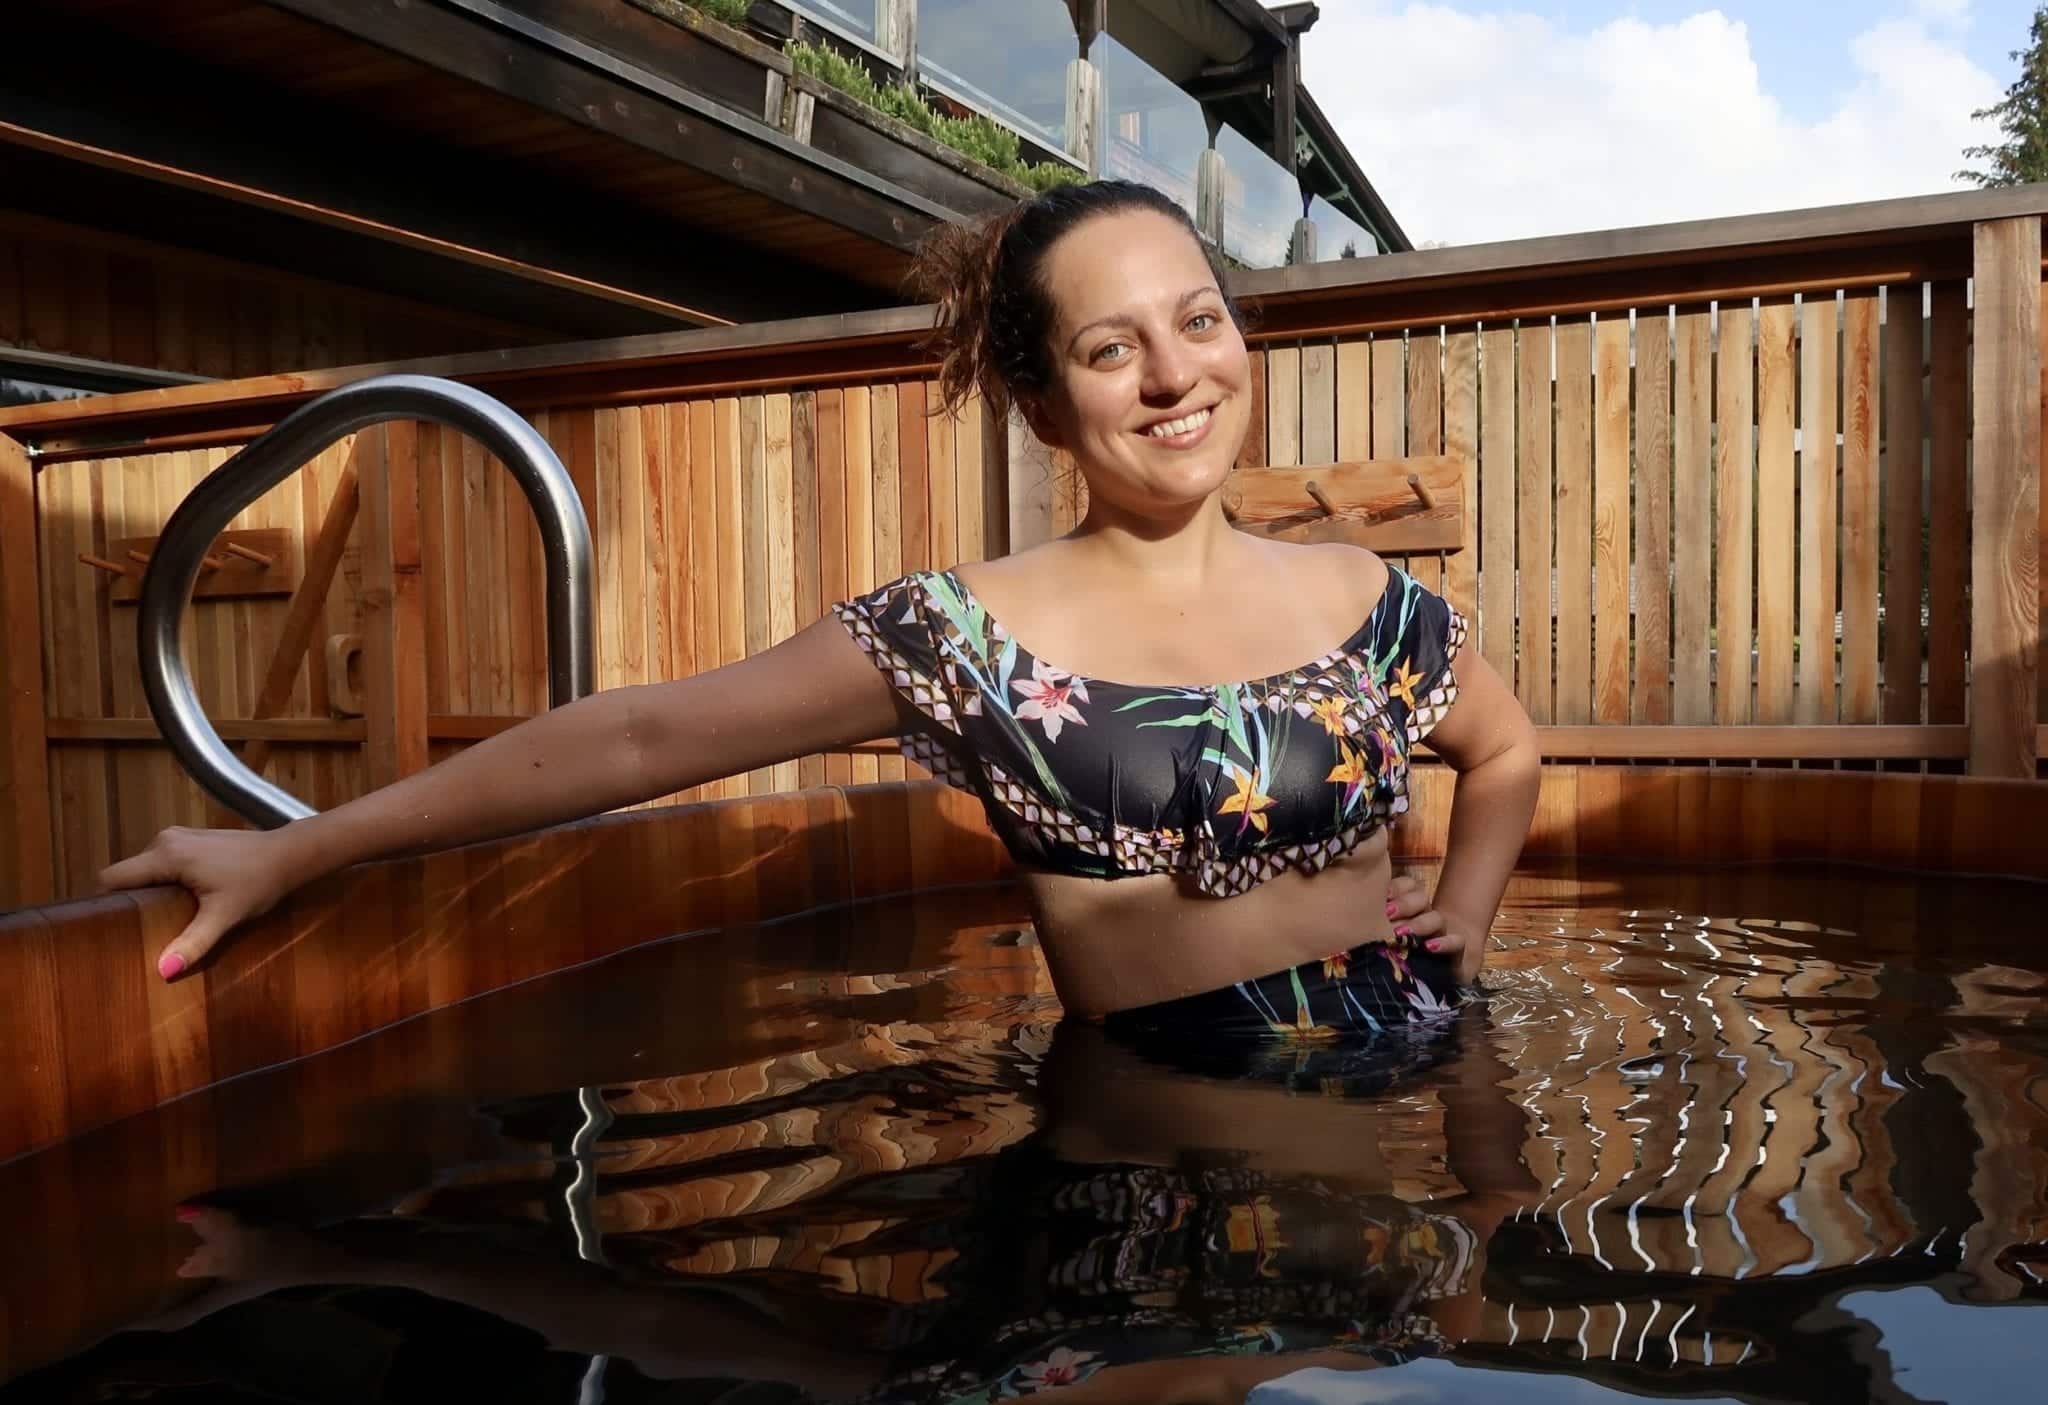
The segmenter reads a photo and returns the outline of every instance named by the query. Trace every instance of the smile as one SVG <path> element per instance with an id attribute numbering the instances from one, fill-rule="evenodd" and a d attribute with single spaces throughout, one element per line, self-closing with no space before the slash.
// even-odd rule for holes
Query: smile
<path id="1" fill-rule="evenodd" d="M 1208 427 L 1213 417 L 1213 408 L 1205 408 L 1189 414 L 1152 425 L 1142 431 L 1145 436 L 1165 443 L 1174 444 L 1199 438 Z"/>

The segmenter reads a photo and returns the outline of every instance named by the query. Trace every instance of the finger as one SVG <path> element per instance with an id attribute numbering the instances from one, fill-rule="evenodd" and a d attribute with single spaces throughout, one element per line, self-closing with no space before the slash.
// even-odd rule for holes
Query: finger
<path id="1" fill-rule="evenodd" d="M 1404 872 L 1395 875 L 1389 882 L 1388 889 L 1390 897 L 1400 896 L 1412 891 L 1420 890 L 1421 886 L 1420 880 L 1411 873 Z"/>
<path id="2" fill-rule="evenodd" d="M 1434 911 L 1426 911 L 1397 925 L 1394 935 L 1420 941 L 1437 936 L 1444 931 L 1444 920 L 1441 914 Z"/>
<path id="3" fill-rule="evenodd" d="M 215 902 L 202 900 L 195 916 L 178 937 L 165 947 L 158 957 L 158 970 L 161 977 L 167 981 L 176 979 L 197 964 L 218 942 L 232 923 Z"/>
<path id="4" fill-rule="evenodd" d="M 1397 891 L 1390 883 L 1387 913 L 1389 920 L 1397 922 L 1417 916 L 1429 910 L 1430 897 L 1427 891 L 1417 882 Z"/>
<path id="5" fill-rule="evenodd" d="M 97 876 L 98 886 L 104 891 L 179 882 L 176 865 L 162 850 L 152 847 L 139 854 L 107 866 Z"/>

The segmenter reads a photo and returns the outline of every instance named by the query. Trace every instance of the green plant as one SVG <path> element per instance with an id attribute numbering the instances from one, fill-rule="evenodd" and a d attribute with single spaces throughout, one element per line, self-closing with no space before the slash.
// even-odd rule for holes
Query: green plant
<path id="1" fill-rule="evenodd" d="M 796 71 L 819 80 L 874 109 L 955 150 L 973 161 L 1039 191 L 1086 179 L 1082 173 L 1063 163 L 1026 163 L 1021 157 L 1018 135 L 980 114 L 958 119 L 935 111 L 913 87 L 903 84 L 878 85 L 864 67 L 836 51 L 822 47 L 792 42 L 784 49 Z"/>
<path id="2" fill-rule="evenodd" d="M 751 0 L 681 0 L 682 3 L 730 26 L 739 27 L 746 22 Z"/>

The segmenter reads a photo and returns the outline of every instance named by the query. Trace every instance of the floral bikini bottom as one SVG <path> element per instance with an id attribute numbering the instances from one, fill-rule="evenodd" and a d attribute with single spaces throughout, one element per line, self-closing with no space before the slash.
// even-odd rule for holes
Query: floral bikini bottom
<path id="1" fill-rule="evenodd" d="M 1401 1075 L 1432 1064 L 1445 1049 L 1442 1035 L 1467 994 L 1456 983 L 1451 959 L 1399 938 L 1390 942 L 1374 942 L 1219 989 L 1114 1013 L 1103 1020 L 1104 1032 L 1146 1056 L 1192 1072 L 1231 1078 L 1254 1078 L 1328 1092 L 1371 1093 Z"/>

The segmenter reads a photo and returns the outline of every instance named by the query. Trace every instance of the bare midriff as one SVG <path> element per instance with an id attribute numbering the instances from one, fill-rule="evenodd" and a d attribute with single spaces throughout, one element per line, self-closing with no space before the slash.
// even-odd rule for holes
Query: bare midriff
<path id="1" fill-rule="evenodd" d="M 1068 1013 L 1083 1019 L 1217 989 L 1392 936 L 1385 909 L 1392 872 L 1386 830 L 1380 829 L 1343 859 L 1312 875 L 1291 870 L 1240 895 L 1221 899 L 1202 894 L 1189 876 L 1162 874 L 1110 879 L 1027 872 L 1039 937 L 1060 1000 Z"/>

